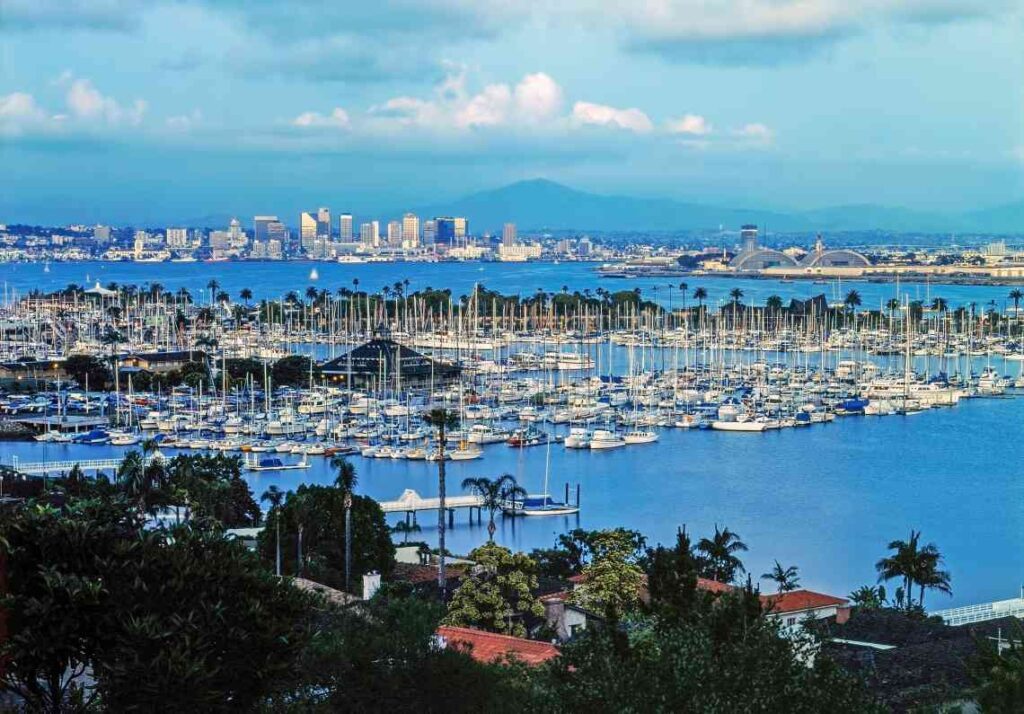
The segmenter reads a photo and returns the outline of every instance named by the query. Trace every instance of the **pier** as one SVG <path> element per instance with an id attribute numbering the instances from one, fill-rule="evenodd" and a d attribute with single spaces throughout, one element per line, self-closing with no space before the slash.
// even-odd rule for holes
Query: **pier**
<path id="1" fill-rule="evenodd" d="M 405 513 L 407 522 L 415 523 L 417 511 L 437 511 L 440 507 L 440 498 L 424 498 L 412 489 L 406 489 L 397 500 L 389 501 L 381 501 L 379 505 L 384 513 Z M 483 499 L 477 495 L 460 495 L 446 498 L 445 507 L 448 512 L 450 526 L 454 524 L 454 514 L 456 509 L 470 509 L 470 521 L 473 517 L 473 509 L 476 509 L 478 520 L 482 520 Z"/>
<path id="2" fill-rule="evenodd" d="M 123 459 L 117 458 L 86 460 L 51 461 L 33 462 L 21 462 L 17 456 L 13 456 L 10 464 L 0 464 L 20 474 L 42 476 L 65 475 L 76 466 L 85 473 L 116 472 Z M 146 457 L 143 462 L 147 465 L 156 457 Z"/>

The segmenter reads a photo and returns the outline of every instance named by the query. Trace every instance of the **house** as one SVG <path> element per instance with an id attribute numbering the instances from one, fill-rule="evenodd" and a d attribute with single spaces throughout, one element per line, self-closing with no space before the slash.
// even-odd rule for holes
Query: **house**
<path id="1" fill-rule="evenodd" d="M 458 365 L 428 357 L 391 339 L 385 329 L 379 328 L 371 340 L 352 349 L 347 353 L 325 363 L 321 368 L 321 373 L 333 382 L 359 389 L 388 387 L 398 390 L 406 388 L 421 388 L 449 384 L 457 380 L 461 371 Z"/>
<path id="2" fill-rule="evenodd" d="M 602 623 L 604 619 L 598 615 L 569 601 L 570 592 L 562 591 L 540 596 L 539 600 L 544 608 L 545 625 L 553 631 L 560 642 L 568 641 L 591 626 Z"/>
<path id="3" fill-rule="evenodd" d="M 204 351 L 194 350 L 181 350 L 177 351 L 166 351 L 130 354 L 120 360 L 119 366 L 126 368 L 135 368 L 157 374 L 162 374 L 181 369 L 184 365 L 194 362 L 205 362 L 207 356 Z"/>
<path id="4" fill-rule="evenodd" d="M 792 627 L 808 620 L 820 620 L 833 617 L 838 624 L 843 624 L 849 619 L 850 611 L 849 601 L 847 599 L 802 589 L 772 595 L 761 595 L 761 601 L 768 613 L 768 617 L 780 621 L 783 626 Z"/>
<path id="5" fill-rule="evenodd" d="M 0 383 L 8 386 L 21 385 L 27 387 L 38 388 L 40 384 L 70 379 L 64 368 L 64 360 L 45 360 L 24 359 L 20 360 L 0 363 Z"/>
<path id="6" fill-rule="evenodd" d="M 440 648 L 450 648 L 465 652 L 478 662 L 485 663 L 500 662 L 512 658 L 534 667 L 559 656 L 559 648 L 553 644 L 469 628 L 449 626 L 440 626 L 436 632 L 437 643 Z"/>

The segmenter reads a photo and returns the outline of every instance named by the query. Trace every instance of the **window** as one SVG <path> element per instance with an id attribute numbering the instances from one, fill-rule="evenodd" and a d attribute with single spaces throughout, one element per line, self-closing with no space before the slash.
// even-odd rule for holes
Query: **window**
<path id="1" fill-rule="evenodd" d="M 796 617 L 788 617 L 786 621 L 787 626 L 792 626 L 796 624 Z"/>

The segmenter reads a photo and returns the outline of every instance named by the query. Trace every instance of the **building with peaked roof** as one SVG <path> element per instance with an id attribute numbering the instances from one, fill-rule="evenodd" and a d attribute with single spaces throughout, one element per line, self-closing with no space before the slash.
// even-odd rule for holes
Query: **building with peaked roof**
<path id="1" fill-rule="evenodd" d="M 378 328 L 371 340 L 324 364 L 321 369 L 321 373 L 337 384 L 359 389 L 372 388 L 391 388 L 397 391 L 410 388 L 421 388 L 448 384 L 458 379 L 461 371 L 457 364 L 428 357 L 392 339 L 386 329 Z"/>
<path id="2" fill-rule="evenodd" d="M 528 665 L 539 665 L 558 656 L 560 650 L 553 644 L 500 634 L 469 628 L 449 626 L 440 626 L 435 633 L 439 647 L 457 649 L 465 652 L 478 661 L 484 663 L 492 663 L 514 658 Z"/>

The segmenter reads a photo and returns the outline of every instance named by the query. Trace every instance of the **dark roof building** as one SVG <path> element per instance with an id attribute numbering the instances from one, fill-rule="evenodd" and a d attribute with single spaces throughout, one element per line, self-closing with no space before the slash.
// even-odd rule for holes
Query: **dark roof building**
<path id="1" fill-rule="evenodd" d="M 426 387 L 446 384 L 458 379 L 461 370 L 457 364 L 428 357 L 391 339 L 385 330 L 377 330 L 373 339 L 326 363 L 321 367 L 321 372 L 331 380 L 343 384 L 350 382 L 353 388 L 391 388 L 397 390 Z"/>

